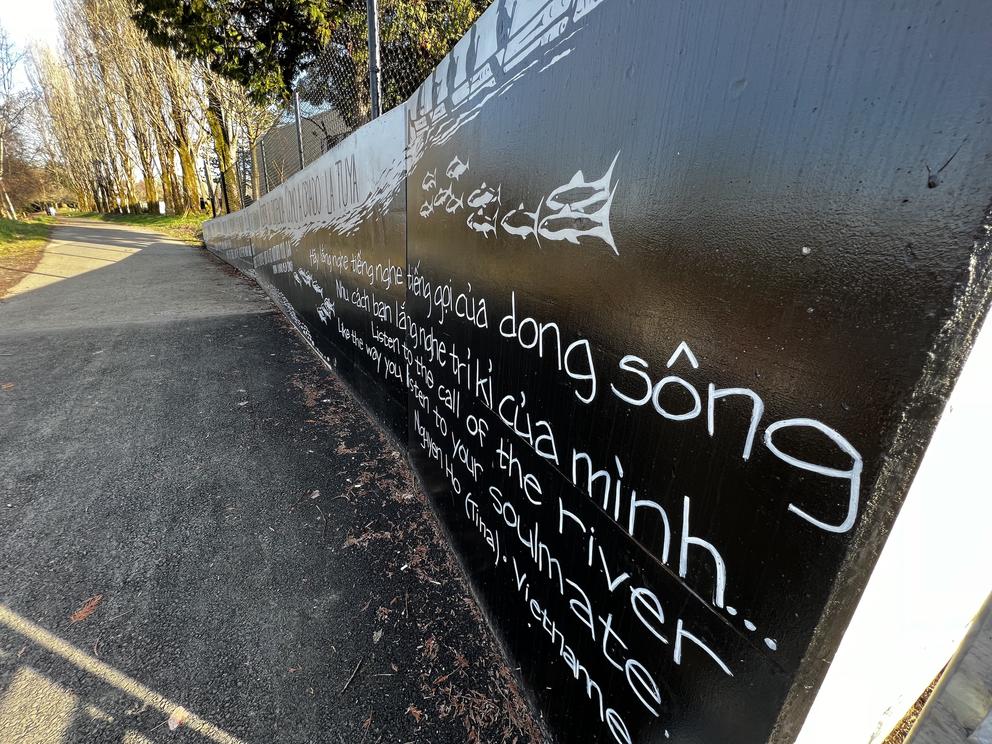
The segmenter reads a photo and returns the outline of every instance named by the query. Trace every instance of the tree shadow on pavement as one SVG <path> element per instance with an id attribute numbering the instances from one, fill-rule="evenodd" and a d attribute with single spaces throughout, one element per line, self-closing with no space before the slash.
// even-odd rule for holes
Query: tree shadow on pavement
<path id="1" fill-rule="evenodd" d="M 316 360 L 256 286 L 205 252 L 137 231 L 90 225 L 60 228 L 60 239 L 135 248 L 124 235 L 138 233 L 142 249 L 116 262 L 0 302 L 0 569 L 5 576 L 0 627 L 0 741 L 14 740 L 9 722 L 54 719 L 57 739 L 32 722 L 24 741 L 83 742 L 209 741 L 195 721 L 244 742 L 418 743 L 535 741 L 543 738 L 473 601 L 404 458 L 344 387 Z M 167 724 L 177 705 L 188 713 L 173 733 Z"/>

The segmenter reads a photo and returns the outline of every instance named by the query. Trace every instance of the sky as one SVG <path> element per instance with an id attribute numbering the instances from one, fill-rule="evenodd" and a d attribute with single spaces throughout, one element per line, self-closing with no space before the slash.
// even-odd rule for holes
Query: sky
<path id="1" fill-rule="evenodd" d="M 0 23 L 19 50 L 23 50 L 31 41 L 38 41 L 56 49 L 58 45 L 58 30 L 53 0 L 0 0 Z M 17 76 L 18 82 L 23 85 L 27 83 L 22 64 Z"/>
<path id="2" fill-rule="evenodd" d="M 53 0 L 0 0 L 0 23 L 18 46 L 24 46 L 33 40 L 41 41 L 51 46 L 57 46 L 58 32 Z"/>

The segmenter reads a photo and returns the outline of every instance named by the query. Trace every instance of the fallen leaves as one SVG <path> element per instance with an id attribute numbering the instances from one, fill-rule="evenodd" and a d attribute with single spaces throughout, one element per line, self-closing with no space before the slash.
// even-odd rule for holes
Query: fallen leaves
<path id="1" fill-rule="evenodd" d="M 172 712 L 167 722 L 168 727 L 170 731 L 174 731 L 186 721 L 190 713 L 183 706 L 178 706 Z"/>
<path id="2" fill-rule="evenodd" d="M 429 659 L 433 659 L 437 657 L 438 651 L 438 645 L 435 638 L 432 634 L 425 642 L 423 645 L 424 656 Z"/>
<path id="3" fill-rule="evenodd" d="M 103 594 L 98 594 L 91 597 L 75 612 L 70 617 L 70 623 L 76 623 L 86 620 L 92 614 L 103 599 Z"/>
<path id="4" fill-rule="evenodd" d="M 418 724 L 420 722 L 424 714 L 422 710 L 411 704 L 408 708 L 406 712 L 414 718 Z"/>
<path id="5" fill-rule="evenodd" d="M 0 390 L 7 391 L 11 390 L 15 387 L 15 383 L 11 382 L 7 382 L 9 383 L 4 383 L 0 384 Z"/>
<path id="6" fill-rule="evenodd" d="M 341 440 L 335 450 L 337 454 L 342 455 L 350 455 L 355 454 L 359 452 L 359 448 L 353 448 L 349 447 L 345 444 L 344 440 Z"/>
<path id="7" fill-rule="evenodd" d="M 393 537 L 393 533 L 386 531 L 377 532 L 375 531 L 367 531 L 357 537 L 353 535 L 349 534 L 346 539 L 342 547 L 347 548 L 355 546 L 361 548 L 365 548 L 372 542 L 380 540 L 387 540 Z"/>

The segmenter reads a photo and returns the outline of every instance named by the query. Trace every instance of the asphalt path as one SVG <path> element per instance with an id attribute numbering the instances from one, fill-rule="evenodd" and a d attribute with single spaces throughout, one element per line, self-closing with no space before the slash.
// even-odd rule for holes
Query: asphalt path
<path id="1" fill-rule="evenodd" d="M 78 220 L 62 222 L 38 264 L 0 303 L 0 742 L 90 742 L 345 743 L 526 742 L 541 737 L 442 540 L 436 523 L 398 450 L 333 376 L 320 366 L 258 287 L 203 250 L 135 228 Z"/>

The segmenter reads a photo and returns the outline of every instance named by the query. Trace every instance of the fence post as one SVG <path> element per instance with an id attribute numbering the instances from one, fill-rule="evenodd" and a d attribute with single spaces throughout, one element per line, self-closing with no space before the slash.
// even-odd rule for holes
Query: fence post
<path id="1" fill-rule="evenodd" d="M 294 99 L 295 119 L 297 134 L 297 141 L 300 169 L 302 170 L 305 166 L 303 140 L 302 125 L 300 109 L 300 101 L 298 92 L 294 91 Z"/>
<path id="2" fill-rule="evenodd" d="M 243 153 L 240 149 L 235 151 L 234 158 L 234 165 L 235 187 L 238 191 L 239 201 L 243 208 L 245 206 L 246 194 L 245 175 L 244 170 Z"/>
<path id="3" fill-rule="evenodd" d="M 370 118 L 377 118 L 381 112 L 381 106 L 380 97 L 381 93 L 380 80 L 377 0 L 367 0 L 368 32 L 369 62 L 370 94 Z"/>
<path id="4" fill-rule="evenodd" d="M 270 190 L 267 165 L 265 153 L 264 138 L 259 140 L 260 158 L 260 163 L 262 171 L 262 184 L 264 189 L 264 193 L 268 193 Z"/>
<path id="5" fill-rule="evenodd" d="M 216 208 L 214 191 L 208 169 L 207 156 L 203 155 L 204 176 L 211 208 L 212 217 L 216 218 L 217 214 Z"/>

